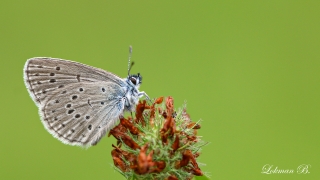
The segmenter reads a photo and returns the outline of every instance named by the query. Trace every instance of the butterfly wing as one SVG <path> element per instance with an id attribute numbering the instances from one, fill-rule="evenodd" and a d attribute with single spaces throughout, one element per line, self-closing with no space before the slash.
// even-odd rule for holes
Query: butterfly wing
<path id="1" fill-rule="evenodd" d="M 83 64 L 76 62 L 54 58 L 36 57 L 37 58 L 32 58 L 27 61 L 24 67 L 24 80 L 27 88 L 31 97 L 38 107 L 47 97 L 47 93 L 55 91 L 56 89 L 60 89 L 69 84 L 83 82 L 95 82 L 100 81 L 113 82 L 123 87 L 125 85 L 121 78 L 111 73 L 98 68 L 93 67 Z"/>
<path id="2" fill-rule="evenodd" d="M 117 76 L 103 70 L 75 62 L 64 60 L 49 58 L 32 58 L 27 61 L 24 70 L 24 77 L 25 83 L 32 98 L 39 108 L 39 113 L 42 117 L 42 121 L 46 129 L 55 137 L 66 144 L 84 146 L 95 145 L 104 136 L 107 131 L 113 127 L 116 122 L 119 115 L 123 112 L 124 106 L 124 96 L 126 91 L 124 82 Z"/>
<path id="3" fill-rule="evenodd" d="M 107 131 L 111 129 L 115 124 L 119 116 L 123 112 L 125 99 L 123 97 L 125 90 L 113 82 L 100 82 L 83 82 L 68 85 L 51 93 L 49 97 L 43 102 L 44 106 L 39 108 L 39 112 L 42 118 L 42 121 L 46 129 L 55 137 L 66 144 L 84 146 L 89 146 L 97 144 Z"/>

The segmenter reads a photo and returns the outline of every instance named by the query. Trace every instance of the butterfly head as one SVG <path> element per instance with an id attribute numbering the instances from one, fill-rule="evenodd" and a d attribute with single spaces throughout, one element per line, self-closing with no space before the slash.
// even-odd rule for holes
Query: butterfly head
<path id="1" fill-rule="evenodd" d="M 129 83 L 130 83 L 135 86 L 140 86 L 140 85 L 142 82 L 142 75 L 141 77 L 140 73 L 137 74 L 129 75 L 127 79 Z"/>

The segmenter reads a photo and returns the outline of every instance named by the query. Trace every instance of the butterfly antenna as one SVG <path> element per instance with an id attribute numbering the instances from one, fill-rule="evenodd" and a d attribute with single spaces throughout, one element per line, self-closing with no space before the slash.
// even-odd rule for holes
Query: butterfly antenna
<path id="1" fill-rule="evenodd" d="M 128 65 L 128 77 L 130 75 L 130 71 L 132 67 L 134 64 L 134 62 L 132 62 L 130 63 L 131 58 L 132 54 L 132 47 L 130 44 L 129 48 L 129 52 Z"/>

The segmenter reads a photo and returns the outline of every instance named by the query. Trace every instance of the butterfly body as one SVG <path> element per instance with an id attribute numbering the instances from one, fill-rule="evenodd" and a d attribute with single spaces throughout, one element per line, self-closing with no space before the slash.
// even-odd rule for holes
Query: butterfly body
<path id="1" fill-rule="evenodd" d="M 145 93 L 138 90 L 142 79 L 141 75 L 128 75 L 128 77 L 123 79 L 111 73 L 98 68 L 71 61 L 54 58 L 49 58 L 38 57 L 27 60 L 24 69 L 24 80 L 29 93 L 31 97 L 38 107 L 41 120 L 48 132 L 65 144 L 83 146 L 89 146 L 97 144 L 100 140 L 116 123 L 119 117 L 125 111 L 133 111 L 140 97 L 144 96 L 148 97 Z"/>

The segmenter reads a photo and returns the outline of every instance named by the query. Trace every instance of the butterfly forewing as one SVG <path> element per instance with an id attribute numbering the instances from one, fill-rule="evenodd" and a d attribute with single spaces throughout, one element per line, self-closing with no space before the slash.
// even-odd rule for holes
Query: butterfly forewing
<path id="1" fill-rule="evenodd" d="M 38 105 L 42 103 L 48 95 L 47 94 L 57 89 L 62 88 L 67 85 L 73 83 L 86 82 L 109 81 L 113 82 L 121 86 L 125 86 L 122 80 L 117 76 L 111 73 L 98 68 L 93 67 L 79 63 L 67 60 L 63 60 L 55 58 L 32 58 L 27 61 L 24 68 L 24 80 L 30 94 L 35 103 Z"/>

